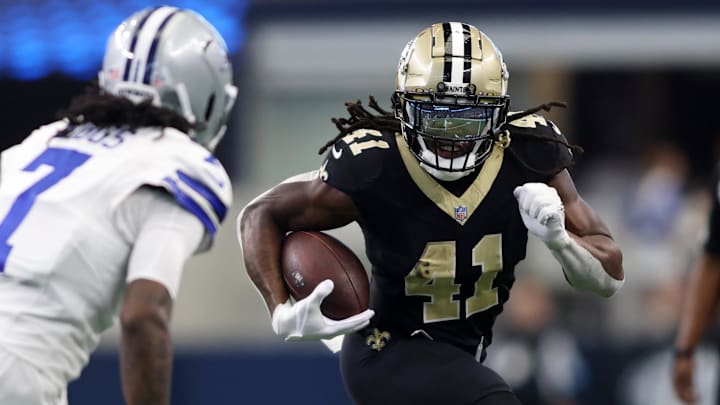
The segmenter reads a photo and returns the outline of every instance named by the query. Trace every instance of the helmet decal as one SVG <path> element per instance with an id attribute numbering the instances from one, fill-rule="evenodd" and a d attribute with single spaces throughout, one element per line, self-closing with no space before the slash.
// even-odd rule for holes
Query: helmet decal
<path id="1" fill-rule="evenodd" d="M 471 62 L 472 54 L 470 29 L 468 25 L 454 22 L 442 24 L 443 30 L 445 53 L 445 60 L 443 72 L 443 76 L 444 82 L 470 84 Z"/>
<path id="2" fill-rule="evenodd" d="M 130 75 L 131 65 L 135 57 L 135 49 L 137 45 L 139 34 L 150 16 L 157 10 L 161 7 L 156 7 L 147 12 L 137 24 L 137 27 L 134 31 L 130 46 L 125 55 L 126 61 L 125 66 L 123 70 L 123 81 L 127 81 L 130 80 Z M 123 30 L 119 29 L 116 32 L 116 36 L 121 36 L 124 34 Z M 116 41 L 122 41 L 122 38 L 115 38 Z"/>
<path id="3" fill-rule="evenodd" d="M 126 68 L 123 80 L 148 83 L 144 78 L 149 78 L 148 68 L 153 60 L 158 44 L 162 30 L 166 27 L 169 19 L 182 10 L 174 7 L 164 6 L 151 9 L 145 14 L 137 24 L 130 47 L 130 52 L 126 54 L 129 64 L 126 61 Z M 130 19 L 126 24 L 130 26 L 134 25 L 134 20 Z"/>
<path id="4" fill-rule="evenodd" d="M 143 81 L 146 84 L 150 84 L 150 79 L 153 72 L 154 65 L 158 46 L 163 30 L 171 19 L 180 11 L 176 9 L 163 20 L 154 36 L 145 64 L 145 71 Z"/>

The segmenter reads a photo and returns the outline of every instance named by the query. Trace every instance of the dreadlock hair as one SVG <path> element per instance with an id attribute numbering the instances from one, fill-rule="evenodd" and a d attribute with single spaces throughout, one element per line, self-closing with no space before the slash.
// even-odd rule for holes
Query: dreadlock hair
<path id="1" fill-rule="evenodd" d="M 75 126 L 87 123 L 91 123 L 99 127 L 126 127 L 132 130 L 142 127 L 172 127 L 186 134 L 195 127 L 184 117 L 178 113 L 168 108 L 153 105 L 150 99 L 137 104 L 126 98 L 109 93 L 99 87 L 97 81 L 93 81 L 86 89 L 85 93 L 72 99 L 69 107 L 58 111 L 57 118 L 67 120 L 70 124 L 57 136 L 67 136 Z"/>
<path id="2" fill-rule="evenodd" d="M 374 113 L 364 108 L 360 100 L 344 103 L 350 116 L 349 118 L 332 118 L 331 120 L 339 130 L 338 134 L 319 149 L 318 154 L 322 154 L 344 136 L 358 129 L 364 128 L 382 131 L 399 131 L 402 125 L 399 119 L 392 113 L 381 108 L 374 97 L 370 94 L 368 106 L 377 113 Z M 549 111 L 554 107 L 567 107 L 567 103 L 553 101 L 516 113 L 509 114 L 505 122 L 490 133 L 496 141 L 508 131 L 509 123 L 513 121 L 533 114 L 541 110 Z M 553 137 L 532 133 L 522 133 L 514 135 L 529 139 L 533 139 L 561 144 L 569 149 L 575 156 L 584 153 L 583 148 L 578 145 L 568 143 L 564 137 Z M 541 169 L 530 166 L 512 147 L 508 148 L 519 163 L 528 170 L 544 175 L 553 175 L 561 168 Z"/>
<path id="3" fill-rule="evenodd" d="M 326 143 L 319 149 L 318 154 L 323 154 L 329 147 L 333 145 L 342 137 L 358 129 L 372 129 L 382 131 L 396 131 L 400 130 L 401 123 L 392 112 L 389 112 L 381 108 L 374 97 L 370 94 L 369 99 L 369 107 L 376 111 L 377 114 L 367 110 L 362 105 L 361 101 L 351 102 L 346 102 L 345 105 L 350 116 L 349 118 L 332 118 L 331 121 L 335 124 L 339 131 L 338 135 Z"/>

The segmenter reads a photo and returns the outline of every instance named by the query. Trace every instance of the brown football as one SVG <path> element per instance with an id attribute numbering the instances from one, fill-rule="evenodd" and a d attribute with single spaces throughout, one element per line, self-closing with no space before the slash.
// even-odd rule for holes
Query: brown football
<path id="1" fill-rule="evenodd" d="M 323 300 L 321 308 L 324 315 L 335 320 L 346 318 L 359 313 L 368 308 L 369 296 L 369 282 L 367 274 L 361 262 L 351 249 L 337 239 L 325 233 L 310 231 L 298 231 L 290 233 L 285 239 L 282 250 L 282 269 L 284 280 L 291 295 L 297 300 L 307 297 L 322 280 L 331 279 L 334 283 L 334 288 L 331 294 Z"/>

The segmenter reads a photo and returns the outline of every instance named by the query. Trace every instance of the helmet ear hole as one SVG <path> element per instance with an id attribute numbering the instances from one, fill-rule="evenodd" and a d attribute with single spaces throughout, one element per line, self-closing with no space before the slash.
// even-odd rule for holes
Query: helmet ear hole
<path id="1" fill-rule="evenodd" d="M 215 100 L 215 95 L 214 93 L 210 95 L 210 96 L 207 103 L 206 110 L 204 115 L 204 119 L 205 121 L 209 121 L 213 108 Z"/>
<path id="2" fill-rule="evenodd" d="M 179 97 L 175 91 L 163 91 L 160 96 L 162 105 L 178 112 L 181 108 Z"/>

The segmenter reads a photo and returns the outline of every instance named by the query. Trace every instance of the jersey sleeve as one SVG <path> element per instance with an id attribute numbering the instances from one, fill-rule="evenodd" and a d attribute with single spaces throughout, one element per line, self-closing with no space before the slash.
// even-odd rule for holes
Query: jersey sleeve
<path id="1" fill-rule="evenodd" d="M 573 165 L 575 157 L 571 149 L 567 145 L 567 139 L 553 122 L 538 114 L 537 113 L 509 122 L 511 143 L 510 148 L 521 164 L 533 171 L 551 176 Z"/>
<path id="2" fill-rule="evenodd" d="M 207 149 L 192 141 L 183 134 L 170 132 L 166 127 L 167 134 L 159 141 L 148 145 L 146 150 L 138 151 L 139 156 L 135 158 L 134 164 L 143 166 L 134 170 L 136 184 L 154 186 L 164 188 L 173 198 L 175 202 L 198 219 L 210 236 L 214 236 L 223 221 L 232 202 L 232 187 L 229 177 L 221 163 Z"/>
<path id="3" fill-rule="evenodd" d="M 720 169 L 716 169 L 714 180 L 714 184 L 712 196 L 712 203 L 709 216 L 707 234 L 707 238 L 704 245 L 705 252 L 716 256 L 720 256 Z"/>
<path id="4" fill-rule="evenodd" d="M 210 234 L 214 236 L 218 228 L 225 218 L 232 199 L 231 185 L 227 174 L 222 166 L 214 156 L 208 154 L 205 158 L 200 160 L 182 159 L 174 169 L 168 171 L 159 185 L 165 188 L 174 198 L 179 205 L 198 218 Z"/>
<path id="5" fill-rule="evenodd" d="M 115 224 L 125 238 L 133 247 L 129 261 L 126 279 L 127 283 L 140 279 L 153 280 L 165 286 L 172 298 L 176 298 L 180 284 L 181 276 L 185 262 L 194 252 L 202 250 L 205 232 L 202 225 L 189 213 L 175 203 L 172 197 L 156 189 L 145 187 L 132 193 L 117 209 L 114 216 Z"/>
<path id="6" fill-rule="evenodd" d="M 383 154 L 388 152 L 391 146 L 391 141 L 381 132 L 376 130 L 360 129 L 339 139 L 334 145 L 330 147 L 325 160 L 320 169 L 320 177 L 329 185 L 351 196 L 362 192 L 370 188 L 381 174 L 383 167 Z"/>

